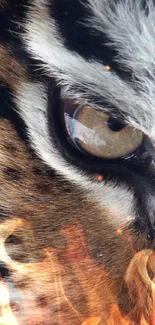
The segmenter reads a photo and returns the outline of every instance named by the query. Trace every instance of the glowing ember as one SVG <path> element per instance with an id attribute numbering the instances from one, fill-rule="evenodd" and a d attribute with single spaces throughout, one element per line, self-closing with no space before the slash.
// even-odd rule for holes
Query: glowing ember
<path id="1" fill-rule="evenodd" d="M 108 71 L 112 70 L 110 69 L 112 68 L 108 65 L 106 65 L 105 69 Z"/>
<path id="2" fill-rule="evenodd" d="M 118 228 L 116 232 L 118 234 L 116 235 L 121 235 L 123 232 L 124 231 L 120 228 Z"/>
<path id="3" fill-rule="evenodd" d="M 103 181 L 103 176 L 102 175 L 98 175 L 97 178 L 98 181 L 101 182 Z"/>

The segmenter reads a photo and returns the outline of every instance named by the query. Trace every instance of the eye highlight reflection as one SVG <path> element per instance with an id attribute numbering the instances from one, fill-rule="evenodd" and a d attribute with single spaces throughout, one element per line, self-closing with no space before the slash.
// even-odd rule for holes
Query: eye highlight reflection
<path id="1" fill-rule="evenodd" d="M 99 158 L 108 159 L 115 159 L 123 157 L 135 151 L 141 144 L 143 140 L 143 135 L 141 131 L 123 123 L 100 110 L 96 110 L 90 106 L 86 105 L 85 106 L 76 108 L 71 115 L 66 109 L 64 113 L 64 117 L 66 129 L 70 139 L 75 146 L 81 151 L 85 154 L 94 156 Z"/>

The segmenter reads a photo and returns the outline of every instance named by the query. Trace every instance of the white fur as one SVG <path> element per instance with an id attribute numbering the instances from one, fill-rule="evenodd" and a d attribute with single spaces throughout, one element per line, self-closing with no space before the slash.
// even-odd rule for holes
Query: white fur
<path id="1" fill-rule="evenodd" d="M 112 1 L 88 0 L 90 8 L 91 16 L 88 23 L 88 28 L 90 27 L 101 32 L 105 33 L 110 40 L 109 45 L 114 47 L 118 52 L 116 59 L 116 61 L 131 72 L 132 72 L 133 82 L 133 86 L 135 85 L 137 89 L 137 94 L 139 97 L 139 103 L 142 111 L 137 110 L 136 114 L 142 126 L 143 123 L 147 131 L 148 128 L 149 135 L 155 136 L 154 131 L 155 101 L 155 27 L 155 7 L 152 0 L 147 1 L 148 14 L 147 16 L 141 6 L 141 0 L 133 1 L 135 0 L 123 0 L 116 4 Z M 151 128 L 150 119 L 152 119 L 153 123 Z M 144 111 L 146 112 L 146 116 L 143 115 Z M 113 2 L 113 6 L 109 5 Z M 135 105 L 133 109 L 136 109 Z"/>
<path id="2" fill-rule="evenodd" d="M 34 8 L 28 12 L 25 28 L 26 32 L 24 38 L 25 44 L 34 58 L 41 60 L 45 71 L 51 76 L 55 76 L 57 80 L 64 88 L 64 96 L 73 97 L 82 102 L 87 102 L 96 107 L 97 105 L 92 100 L 92 95 L 104 100 L 108 101 L 112 108 L 114 106 L 123 113 L 127 122 L 135 127 L 139 128 L 154 139 L 155 135 L 155 89 L 154 84 L 155 40 L 154 22 L 155 12 L 155 8 L 151 5 L 151 1 L 147 1 L 151 9 L 149 16 L 145 16 L 137 2 L 130 0 L 124 0 L 113 10 L 110 8 L 113 1 L 89 0 L 90 12 L 90 19 L 86 22 L 89 28 L 93 28 L 107 33 L 112 43 L 118 51 L 117 60 L 133 72 L 133 83 L 126 82 L 120 78 L 112 71 L 107 71 L 103 65 L 94 61 L 89 62 L 75 53 L 71 52 L 65 48 L 63 40 L 58 33 L 54 19 L 49 16 L 47 7 L 48 1 L 42 1 L 34 0 Z M 134 82 L 135 78 L 139 78 L 136 82 L 137 89 L 134 88 Z M 81 88 L 85 89 L 85 95 L 81 92 Z M 105 106 L 103 109 L 108 110 Z"/>

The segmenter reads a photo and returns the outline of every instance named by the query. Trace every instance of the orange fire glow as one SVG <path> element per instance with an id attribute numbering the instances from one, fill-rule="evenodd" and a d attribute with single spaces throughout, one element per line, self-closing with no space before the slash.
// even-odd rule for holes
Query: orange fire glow
<path id="1" fill-rule="evenodd" d="M 8 282 L 0 277 L 0 324 L 7 325 L 18 325 L 22 324 L 31 325 L 47 325 L 51 324 L 68 325 L 155 325 L 155 317 L 154 313 L 155 307 L 155 254 L 151 249 L 146 249 L 134 254 L 127 268 L 124 278 L 128 292 L 127 298 L 131 303 L 132 306 L 128 312 L 123 314 L 118 305 L 118 296 L 112 291 L 115 286 L 113 280 L 105 269 L 103 264 L 99 265 L 91 255 L 85 239 L 83 229 L 80 224 L 66 226 L 58 232 L 66 239 L 66 247 L 57 249 L 52 247 L 42 248 L 43 258 L 40 262 L 32 261 L 24 263 L 11 259 L 6 250 L 5 245 L 5 239 L 19 227 L 30 227 L 29 223 L 17 218 L 6 221 L 0 225 L 0 251 L 1 261 L 8 267 L 10 276 Z M 120 227 L 117 231 L 118 236 L 124 232 Z"/>
<path id="2" fill-rule="evenodd" d="M 99 325 L 101 318 L 99 317 L 91 317 L 89 318 L 82 323 L 82 325 Z"/>
<path id="3" fill-rule="evenodd" d="M 143 315 L 142 315 L 139 323 L 137 323 L 133 320 L 131 320 L 129 316 L 124 316 L 124 318 L 121 314 L 119 309 L 117 305 L 115 303 L 112 308 L 110 317 L 106 324 L 107 325 L 133 325 L 137 324 L 142 325 L 154 325 L 154 323 L 148 323 Z"/>

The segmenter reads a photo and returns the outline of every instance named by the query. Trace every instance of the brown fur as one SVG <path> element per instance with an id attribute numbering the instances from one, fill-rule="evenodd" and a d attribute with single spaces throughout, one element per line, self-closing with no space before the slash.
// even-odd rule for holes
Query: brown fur
<path id="1" fill-rule="evenodd" d="M 101 319 L 116 318 L 116 312 L 120 325 L 121 317 L 130 317 L 140 322 L 141 312 L 141 306 L 138 301 L 133 309 L 133 294 L 138 295 L 143 290 L 150 307 L 144 310 L 144 317 L 150 321 L 152 317 L 152 292 L 150 283 L 145 282 L 137 266 L 135 258 L 129 269 L 134 271 L 126 274 L 126 282 L 124 278 L 130 262 L 137 251 L 148 248 L 148 245 L 144 237 L 134 235 L 129 229 L 125 228 L 120 231 L 111 227 L 108 222 L 108 216 L 106 211 L 102 211 L 89 201 L 85 199 L 85 195 L 76 187 L 51 171 L 43 164 L 18 136 L 11 123 L 6 120 L 0 120 L 0 200 L 1 214 L 0 237 L 5 243 L 5 253 L 12 257 L 12 262 L 4 261 L 10 271 L 11 279 L 17 286 L 25 303 L 25 307 L 29 312 L 24 319 L 28 322 L 29 313 L 35 320 L 35 312 L 39 313 L 40 307 L 51 313 L 44 324 L 50 324 L 49 319 L 54 318 L 56 323 L 58 313 L 57 308 L 56 295 L 60 295 L 60 303 L 61 317 L 66 320 L 61 324 L 81 324 L 87 317 L 103 315 Z M 23 321 L 19 314 L 23 304 L 16 302 L 11 309 L 16 311 L 17 319 Z M 58 284 L 65 292 L 65 296 L 55 291 Z M 134 279 L 135 293 L 131 290 L 133 285 L 132 272 L 134 275 Z M 74 308 L 78 310 L 79 316 L 75 312 Z M 119 313 L 115 307 L 117 302 Z M 65 308 L 65 314 L 61 311 Z"/>
<path id="2" fill-rule="evenodd" d="M 149 243 L 144 235 L 135 235 L 132 229 L 126 224 L 121 229 L 117 229 L 109 223 L 108 212 L 87 198 L 86 193 L 72 183 L 65 180 L 45 165 L 19 136 L 16 132 L 14 127 L 8 120 L 0 119 L 0 255 L 0 324 L 4 324 L 1 315 L 9 313 L 10 317 L 7 324 L 46 325 L 144 325 L 155 324 L 153 319 L 155 270 L 154 256 L 155 242 Z M 9 46 L 0 45 L 0 86 L 7 86 L 12 94 L 17 94 L 20 87 L 21 82 L 26 82 L 29 78 L 26 67 L 13 57 Z M 30 9 L 34 18 L 40 16 L 40 10 L 34 9 L 33 4 Z M 48 20 L 48 10 L 41 16 L 41 20 Z M 8 3 L 4 0 L 0 0 L 0 10 Z"/>
<path id="3" fill-rule="evenodd" d="M 13 57 L 9 48 L 5 47 L 1 45 L 0 48 L 0 83 L 1 85 L 5 84 L 11 88 L 13 90 L 19 89 L 18 88 L 19 82 L 23 81 L 27 79 L 27 74 L 25 68 Z"/>

